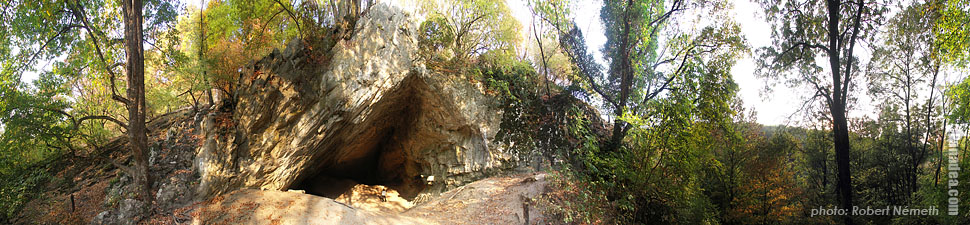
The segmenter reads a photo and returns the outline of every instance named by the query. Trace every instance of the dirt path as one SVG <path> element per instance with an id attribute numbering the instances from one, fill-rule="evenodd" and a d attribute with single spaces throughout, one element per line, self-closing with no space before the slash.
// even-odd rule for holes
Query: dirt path
<path id="1" fill-rule="evenodd" d="M 528 214 L 530 224 L 540 223 L 544 218 L 539 211 L 531 208 L 531 201 L 543 192 L 546 185 L 545 174 L 529 174 L 509 177 L 498 177 L 485 179 L 463 186 L 442 194 L 438 197 L 399 213 L 383 210 L 378 212 L 371 207 L 357 208 L 328 198 L 296 192 L 249 190 L 241 190 L 217 197 L 203 203 L 192 210 L 192 224 L 522 224 L 526 223 L 525 215 Z"/>

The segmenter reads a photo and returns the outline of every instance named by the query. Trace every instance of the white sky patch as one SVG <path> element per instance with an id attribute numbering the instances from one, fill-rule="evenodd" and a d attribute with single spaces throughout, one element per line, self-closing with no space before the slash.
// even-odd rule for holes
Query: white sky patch
<path id="1" fill-rule="evenodd" d="M 740 27 L 752 51 L 751 55 L 745 55 L 732 69 L 731 73 L 739 87 L 739 96 L 743 101 L 745 108 L 757 113 L 757 122 L 766 125 L 774 125 L 785 124 L 790 116 L 797 111 L 804 99 L 794 95 L 797 91 L 782 84 L 773 86 L 770 92 L 766 90 L 769 81 L 755 76 L 756 68 L 754 50 L 771 45 L 771 26 L 766 22 L 760 5 L 749 1 L 735 1 L 731 14 Z"/>
<path id="2" fill-rule="evenodd" d="M 54 62 L 62 61 L 66 59 L 66 55 L 62 55 L 53 58 L 49 60 L 45 60 L 35 59 L 32 66 L 33 69 L 31 70 L 24 71 L 21 75 L 20 79 L 22 83 L 32 85 L 33 82 L 38 79 L 40 74 L 51 71 L 53 68 Z M 19 54 L 20 48 L 13 46 L 12 56 L 13 55 Z M 31 46 L 32 49 L 36 49 L 40 45 Z"/>
<path id="3" fill-rule="evenodd" d="M 603 25 L 600 19 L 600 12 L 603 2 L 598 0 L 594 1 L 583 1 L 574 9 L 573 9 L 576 15 L 576 22 L 577 24 L 583 32 L 587 46 L 599 64 L 604 66 L 608 66 L 600 50 L 604 47 L 607 40 L 603 26 Z"/>

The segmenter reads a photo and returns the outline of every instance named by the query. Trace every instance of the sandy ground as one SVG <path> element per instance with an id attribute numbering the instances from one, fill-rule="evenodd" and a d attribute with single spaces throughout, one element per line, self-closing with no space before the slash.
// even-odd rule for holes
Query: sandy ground
<path id="1" fill-rule="evenodd" d="M 399 196 L 398 192 L 392 189 L 379 185 L 370 185 L 358 184 L 334 200 L 354 208 L 359 209 L 389 213 L 400 213 L 414 206 L 411 202 Z M 384 199 L 379 198 L 383 192 Z"/>
<path id="2" fill-rule="evenodd" d="M 409 202 L 396 196 L 396 193 L 389 193 L 386 202 L 380 201 L 378 197 L 367 193 L 382 190 L 378 187 L 362 185 L 354 187 L 363 194 L 337 197 L 339 201 L 328 198 L 292 191 L 286 192 L 280 191 L 240 190 L 208 200 L 191 209 L 192 224 L 526 224 L 541 224 L 544 218 L 539 211 L 534 209 L 532 200 L 544 192 L 546 185 L 545 174 L 527 174 L 508 177 L 496 177 L 477 181 L 442 194 L 436 198 L 421 204 L 410 207 Z"/>

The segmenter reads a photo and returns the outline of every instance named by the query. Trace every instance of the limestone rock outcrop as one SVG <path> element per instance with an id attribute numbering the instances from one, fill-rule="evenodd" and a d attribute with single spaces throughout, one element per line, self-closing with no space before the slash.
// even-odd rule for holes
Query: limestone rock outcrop
<path id="1" fill-rule="evenodd" d="M 255 188 L 275 190 L 298 189 L 311 192 L 328 183 L 320 180 L 351 180 L 357 183 L 378 184 L 394 188 L 404 197 L 412 199 L 424 193 L 438 193 L 514 166 L 509 156 L 491 142 L 498 130 L 502 113 L 495 100 L 484 94 L 483 88 L 462 77 L 446 75 L 427 70 L 417 55 L 417 21 L 401 9 L 378 2 L 357 20 L 355 29 L 349 39 L 336 39 L 328 54 L 310 54 L 312 50 L 299 41 L 292 41 L 283 52 L 276 51 L 242 71 L 236 93 L 224 100 L 221 109 L 209 114 L 203 121 L 205 140 L 198 149 L 194 167 L 201 176 L 197 197 L 209 197 L 241 188 Z"/>

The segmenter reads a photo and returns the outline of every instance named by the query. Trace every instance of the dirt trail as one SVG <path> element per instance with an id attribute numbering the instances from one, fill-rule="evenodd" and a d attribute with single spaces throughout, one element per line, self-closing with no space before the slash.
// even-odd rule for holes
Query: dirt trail
<path id="1" fill-rule="evenodd" d="M 527 174 L 508 177 L 496 177 L 477 181 L 442 194 L 438 197 L 400 212 L 406 204 L 398 202 L 393 195 L 384 203 L 396 205 L 392 207 L 382 207 L 373 199 L 358 198 L 350 205 L 328 198 L 296 192 L 249 190 L 240 190 L 208 200 L 189 209 L 192 219 L 192 224 L 522 224 L 526 223 L 525 215 L 528 214 L 530 224 L 540 223 L 544 218 L 539 211 L 532 208 L 532 200 L 542 194 L 546 186 L 545 174 Z"/>
<path id="2" fill-rule="evenodd" d="M 338 203 L 342 203 L 356 209 L 389 213 L 398 213 L 403 212 L 415 205 L 413 203 L 399 196 L 399 192 L 381 185 L 370 185 L 358 184 L 335 199 Z M 385 198 L 381 199 L 382 194 Z"/>

